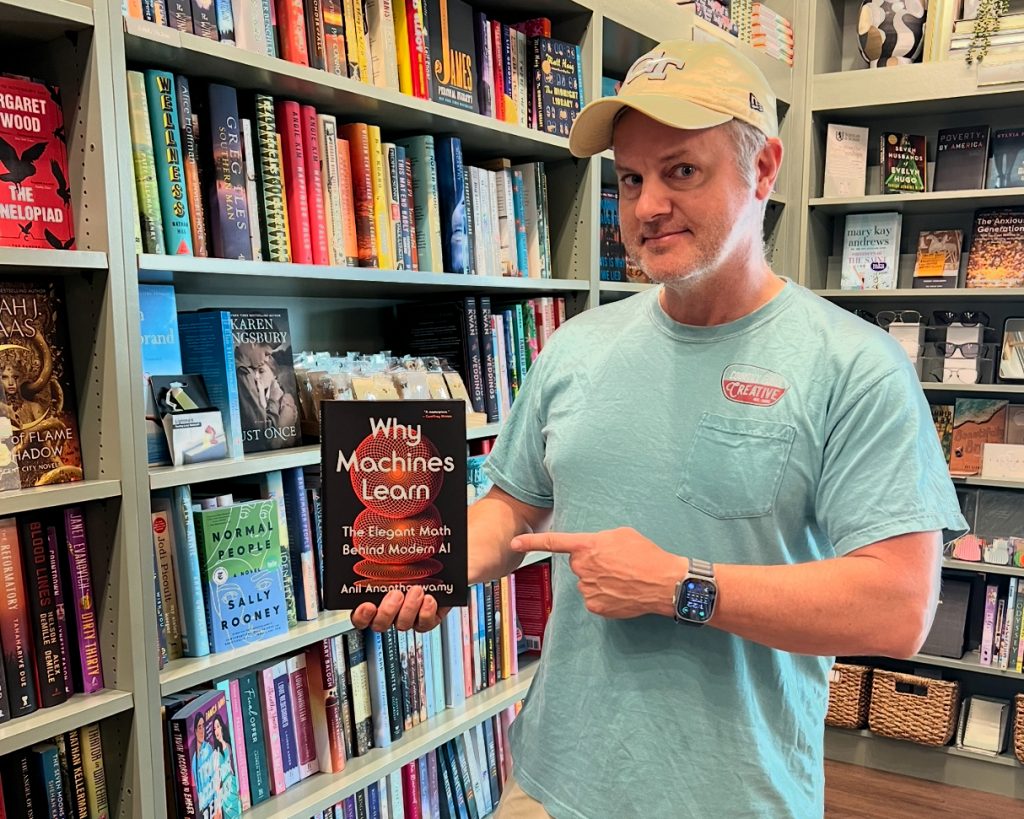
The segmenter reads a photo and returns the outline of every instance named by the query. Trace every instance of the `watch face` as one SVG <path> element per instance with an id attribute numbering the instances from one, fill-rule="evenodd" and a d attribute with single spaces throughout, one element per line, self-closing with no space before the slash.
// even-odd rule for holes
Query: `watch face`
<path id="1" fill-rule="evenodd" d="M 704 623 L 709 620 L 713 612 L 717 589 L 713 582 L 696 578 L 691 578 L 684 581 L 677 604 L 677 613 L 680 619 L 695 623 Z"/>

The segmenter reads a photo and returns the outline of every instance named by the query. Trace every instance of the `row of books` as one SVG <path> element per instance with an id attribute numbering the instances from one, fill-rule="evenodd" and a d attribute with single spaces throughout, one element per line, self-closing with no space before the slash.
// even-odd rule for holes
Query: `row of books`
<path id="1" fill-rule="evenodd" d="M 129 101 L 138 212 L 136 243 L 138 251 L 310 264 L 548 278 L 552 276 L 546 173 L 542 162 L 516 164 L 500 158 L 481 167 L 465 165 L 459 137 L 423 135 L 383 142 L 379 126 L 360 123 L 339 124 L 335 116 L 319 113 L 314 107 L 258 94 L 240 100 L 235 88 L 215 83 L 201 83 L 160 71 L 128 71 Z"/>
<path id="2" fill-rule="evenodd" d="M 986 594 L 982 637 L 980 647 L 980 665 L 1007 670 L 1024 671 L 1024 581 L 1011 576 L 1005 584 L 991 583 L 986 586 Z"/>
<path id="3" fill-rule="evenodd" d="M 68 507 L 57 512 L 41 511 L 0 519 L 0 640 L 3 658 L 0 674 L 0 723 L 45 708 L 59 705 L 76 693 L 91 694 L 105 687 L 85 515 L 80 507 Z"/>
<path id="4" fill-rule="evenodd" d="M 75 224 L 71 205 L 72 193 L 68 178 L 68 161 L 61 95 L 58 86 L 40 80 L 0 73 L 0 165 L 3 169 L 0 188 L 0 246 L 75 249 Z"/>
<path id="5" fill-rule="evenodd" d="M 109 804 L 106 785 L 101 732 L 98 724 L 91 724 L 3 756 L 0 760 L 0 816 L 23 817 L 46 817 L 66 819 L 106 819 L 109 815 Z"/>
<path id="6" fill-rule="evenodd" d="M 62 280 L 35 276 L 1 278 L 0 281 L 0 359 L 0 491 L 83 480 L 82 445 L 79 434 L 72 350 L 68 342 L 67 308 Z"/>
<path id="7" fill-rule="evenodd" d="M 162 699 L 162 711 L 166 729 L 169 803 L 178 805 L 178 815 L 205 815 L 202 810 L 219 808 L 234 816 L 225 806 L 235 801 L 243 811 L 319 772 L 336 773 L 344 769 L 347 761 L 399 741 L 406 731 L 464 703 L 468 697 L 518 673 L 518 648 L 509 622 L 486 630 L 486 636 L 471 637 L 465 627 L 473 608 L 451 609 L 439 628 L 427 633 L 389 631 L 351 631 L 320 641 L 298 654 L 274 661 L 218 683 L 214 690 L 191 690 Z M 496 590 L 514 588 L 514 579 L 506 578 L 503 582 L 483 585 Z M 510 608 L 498 603 L 487 612 L 496 620 Z M 189 805 L 198 806 L 198 813 L 189 813 Z"/>
<path id="8" fill-rule="evenodd" d="M 618 191 L 613 188 L 602 188 L 600 206 L 600 280 L 605 281 L 620 282 L 624 281 L 637 282 L 649 281 L 647 276 L 628 257 L 621 239 L 618 200 Z"/>
<path id="9" fill-rule="evenodd" d="M 452 740 L 441 745 L 363 790 L 316 815 L 310 819 L 367 819 L 374 816 L 383 819 L 481 819 L 494 813 L 511 772 L 511 759 L 508 747 L 508 730 L 522 704 L 517 703 Z"/>
<path id="10" fill-rule="evenodd" d="M 689 0 L 684 2 L 677 2 L 678 6 L 691 10 L 699 18 L 756 49 L 791 66 L 793 65 L 795 36 L 791 22 L 786 18 L 763 3 L 752 0 Z"/>
<path id="11" fill-rule="evenodd" d="M 844 220 L 841 277 L 841 290 L 892 289 L 898 287 L 903 214 L 896 211 L 847 215 Z M 965 284 L 967 288 L 1016 288 L 1024 286 L 1024 207 L 1006 207 L 975 210 L 966 265 Z M 958 287 L 963 232 L 959 230 L 921 231 L 918 238 L 913 287 L 935 288 Z"/>
<path id="12" fill-rule="evenodd" d="M 986 124 L 940 129 L 936 134 L 932 185 L 928 185 L 928 136 L 917 134 L 884 132 L 879 135 L 879 189 L 883 194 L 917 193 L 932 191 L 999 189 L 1024 187 L 1024 128 L 1016 127 L 993 130 Z M 827 128 L 823 196 L 828 197 L 864 196 L 866 187 L 869 137 L 869 127 L 830 123 Z"/>
<path id="13" fill-rule="evenodd" d="M 551 19 L 541 17 L 508 24 L 489 17 L 461 0 L 245 0 L 240 2 L 203 3 L 193 0 L 128 0 L 124 14 L 262 54 L 425 99 L 566 137 L 584 99 L 580 46 L 552 38 Z"/>

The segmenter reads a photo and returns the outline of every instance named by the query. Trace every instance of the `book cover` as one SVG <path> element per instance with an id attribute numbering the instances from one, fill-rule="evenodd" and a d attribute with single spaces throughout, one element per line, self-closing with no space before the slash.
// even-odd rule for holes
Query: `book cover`
<path id="1" fill-rule="evenodd" d="M 75 227 L 71 204 L 72 195 L 68 179 L 68 162 L 60 92 L 57 87 L 26 78 L 0 74 L 0 171 L 0 242 L 0 246 L 75 249 Z"/>
<path id="2" fill-rule="evenodd" d="M 1024 187 L 1024 128 L 1009 128 L 995 131 L 992 136 L 992 151 L 986 187 L 992 189 L 1000 189 L 1018 187 Z"/>
<path id="3" fill-rule="evenodd" d="M 558 136 L 568 137 L 572 125 L 582 106 L 583 91 L 579 83 L 579 46 L 546 37 L 539 37 L 531 41 L 539 105 L 538 120 L 541 131 Z"/>
<path id="4" fill-rule="evenodd" d="M 985 125 L 940 129 L 937 136 L 933 187 L 934 191 L 977 189 L 985 188 L 990 132 L 990 126 Z"/>
<path id="5" fill-rule="evenodd" d="M 927 190 L 926 175 L 926 140 L 924 136 L 901 133 L 883 133 L 880 138 L 881 188 L 883 193 L 923 192 Z"/>
<path id="6" fill-rule="evenodd" d="M 324 600 L 326 609 L 347 609 L 367 600 L 379 602 L 390 589 L 420 585 L 442 605 L 465 605 L 467 583 L 465 477 L 465 405 L 458 401 L 352 401 L 324 402 L 321 411 L 323 473 L 324 517 Z"/>
<path id="7" fill-rule="evenodd" d="M 945 458 L 948 466 L 950 460 L 953 428 L 954 405 L 931 404 L 930 407 L 932 416 Z"/>
<path id="8" fill-rule="evenodd" d="M 175 375 L 183 372 L 178 327 L 175 291 L 172 285 L 139 284 L 139 304 L 144 393 L 146 406 L 147 457 L 149 465 L 170 464 L 170 456 L 167 441 L 149 384 L 150 377 L 156 375 Z"/>
<path id="9" fill-rule="evenodd" d="M 193 811 L 184 810 L 183 815 L 206 817 L 239 818 L 242 812 L 231 734 L 228 728 L 227 699 L 223 691 L 215 689 L 199 696 L 172 716 L 170 720 L 175 749 L 175 764 L 179 786 L 188 783 Z"/>
<path id="10" fill-rule="evenodd" d="M 212 172 L 207 191 L 210 209 L 213 252 L 219 258 L 249 260 L 253 258 L 250 230 L 251 219 L 247 198 L 237 96 L 236 89 L 212 82 L 208 88 L 208 116 L 203 137 L 207 158 L 211 162 Z"/>
<path id="11" fill-rule="evenodd" d="M 23 574 L 22 562 L 17 523 L 13 517 L 0 519 L 0 634 L 2 646 L 4 674 L 7 682 L 7 693 L 11 716 L 17 718 L 37 710 L 36 684 L 33 654 L 33 638 Z"/>
<path id="12" fill-rule="evenodd" d="M 297 383 L 294 372 L 291 337 L 287 309 L 232 308 L 226 311 L 230 319 L 243 445 L 245 453 L 280 449 L 295 446 L 300 442 Z"/>
<path id="13" fill-rule="evenodd" d="M 10 418 L 13 434 L 13 453 L 18 466 L 22 488 L 82 480 L 83 474 L 75 389 L 66 320 L 67 308 L 61 281 L 38 278 L 21 280 L 0 280 L 0 406 L 0 415 Z"/>
<path id="14" fill-rule="evenodd" d="M 478 108 L 475 75 L 476 52 L 472 11 L 469 5 L 459 0 L 425 0 L 423 6 L 426 18 L 429 48 L 432 59 L 431 70 L 431 91 L 433 100 L 464 110 L 476 112 Z"/>
<path id="15" fill-rule="evenodd" d="M 841 284 L 843 290 L 890 289 L 897 287 L 897 283 L 902 213 L 877 213 L 873 214 L 847 214 L 845 221 Z"/>
<path id="16" fill-rule="evenodd" d="M 1004 325 L 1003 341 L 1001 347 L 999 374 L 1000 380 L 1020 381 L 1024 380 L 1024 318 L 1006 318 Z"/>
<path id="17" fill-rule="evenodd" d="M 1024 252 L 1024 207 L 976 210 L 967 265 L 966 284 L 968 288 L 980 287 L 993 288 L 1024 287 L 1024 266 L 1018 260 Z"/>
<path id="18" fill-rule="evenodd" d="M 145 75 L 151 134 L 153 143 L 166 252 L 173 255 L 194 255 L 189 206 L 185 181 L 180 125 L 174 77 L 169 71 L 145 70 Z"/>
<path id="19" fill-rule="evenodd" d="M 866 183 L 868 128 L 862 127 L 829 123 L 827 127 L 823 197 L 855 197 L 864 195 Z"/>
<path id="20" fill-rule="evenodd" d="M 65 560 L 62 560 L 62 571 L 67 571 L 63 584 L 72 600 L 72 610 L 76 631 L 77 663 L 73 668 L 76 692 L 91 693 L 104 688 L 104 682 L 96 607 L 92 580 L 88 545 L 83 514 L 79 507 L 66 507 L 64 511 Z"/>
<path id="21" fill-rule="evenodd" d="M 275 500 L 261 500 L 197 511 L 195 517 L 201 571 L 207 593 L 207 616 L 212 650 L 216 652 L 239 647 L 286 632 L 288 625 L 281 574 L 281 552 L 278 532 L 279 520 Z"/>
<path id="22" fill-rule="evenodd" d="M 68 694 L 65 675 L 66 666 L 63 653 L 66 649 L 66 639 L 62 641 L 61 632 L 64 626 L 58 610 L 58 588 L 54 582 L 59 570 L 55 562 L 56 554 L 52 552 L 43 519 L 35 516 L 23 522 L 23 553 L 27 599 L 31 614 L 37 684 L 41 707 L 50 707 L 66 701 Z"/>
<path id="23" fill-rule="evenodd" d="M 978 474 L 981 467 L 984 443 L 1003 443 L 1005 439 L 1008 401 L 999 399 L 979 399 L 957 398 L 955 404 L 951 445 L 950 474 L 954 476 L 966 476 Z"/>
<path id="24" fill-rule="evenodd" d="M 958 284 L 963 235 L 961 230 L 920 231 L 915 262 L 913 288 L 955 288 Z"/>

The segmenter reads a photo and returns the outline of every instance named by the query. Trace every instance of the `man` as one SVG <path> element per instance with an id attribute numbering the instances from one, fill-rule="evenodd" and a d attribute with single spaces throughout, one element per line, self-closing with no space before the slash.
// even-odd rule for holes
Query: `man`
<path id="1" fill-rule="evenodd" d="M 586 157 L 614 145 L 623 240 L 632 258 L 660 288 L 580 315 L 561 328 L 532 368 L 486 467 L 496 487 L 470 510 L 470 574 L 474 582 L 512 571 L 526 550 L 554 551 L 554 606 L 538 673 L 513 732 L 514 773 L 498 817 L 810 817 L 823 814 L 823 734 L 828 670 L 835 655 L 913 656 L 928 634 L 937 598 L 943 542 L 966 531 L 924 396 L 906 354 L 885 333 L 771 272 L 762 255 L 761 219 L 782 159 L 773 93 L 749 60 L 725 45 L 666 42 L 633 65 L 617 97 L 594 101 L 581 112 L 569 137 L 573 154 Z M 437 606 L 417 589 L 356 610 L 355 623 L 425 629 L 437 622 Z"/>

